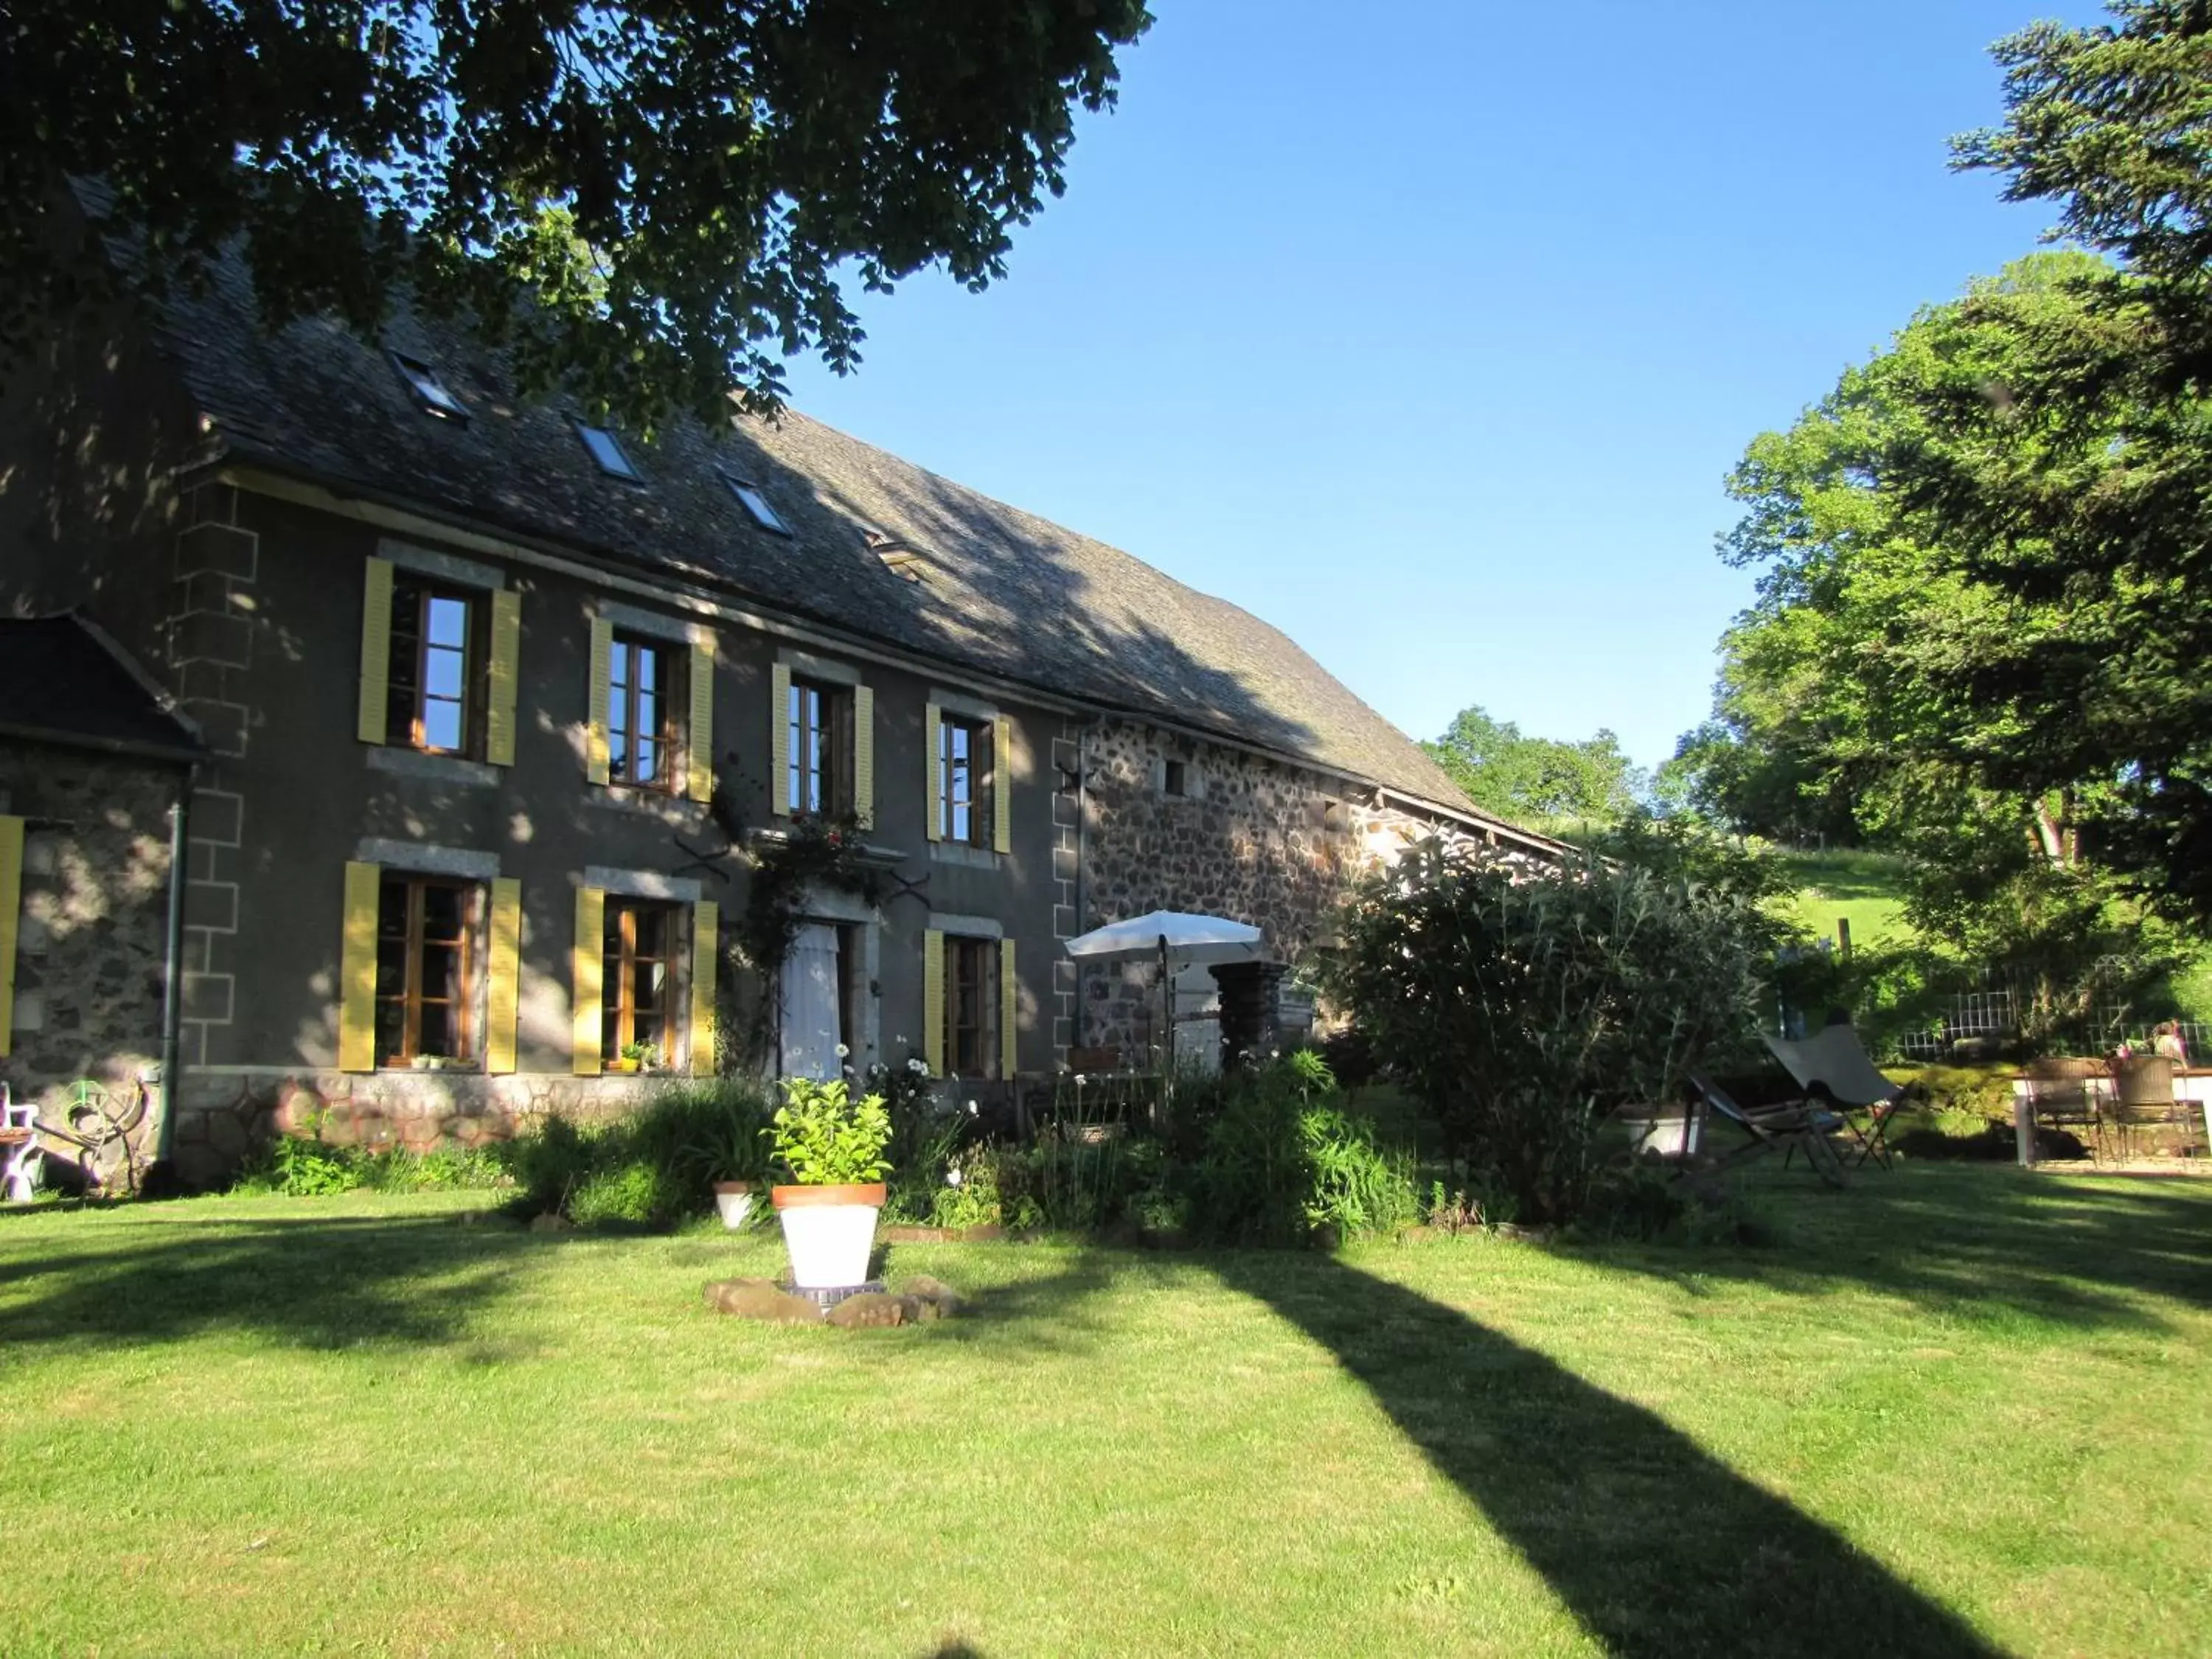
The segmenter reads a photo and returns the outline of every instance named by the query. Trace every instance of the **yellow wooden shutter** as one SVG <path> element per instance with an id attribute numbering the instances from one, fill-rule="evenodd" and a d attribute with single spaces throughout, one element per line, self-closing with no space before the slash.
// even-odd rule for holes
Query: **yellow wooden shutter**
<path id="1" fill-rule="evenodd" d="M 1012 724 L 1010 718 L 1002 714 L 996 720 L 992 761 L 991 783 L 994 816 L 994 848 L 1000 854 L 1011 853 L 1012 837 L 1011 825 L 1013 773 L 1012 757 Z"/>
<path id="2" fill-rule="evenodd" d="M 999 948 L 1000 987 L 1000 1077 L 1006 1081 L 1015 1079 L 1018 1066 L 1018 986 L 1013 940 L 1002 940 Z"/>
<path id="3" fill-rule="evenodd" d="M 590 623 L 587 699 L 586 749 L 586 754 L 587 781 L 597 784 L 608 784 L 611 777 L 608 713 L 613 629 L 611 621 L 594 616 Z"/>
<path id="4" fill-rule="evenodd" d="M 927 780 L 926 799 L 926 831 L 928 841 L 936 842 L 942 840 L 942 772 L 939 757 L 942 709 L 932 702 L 926 707 L 924 746 Z"/>
<path id="5" fill-rule="evenodd" d="M 853 696 L 853 750 L 854 808 L 859 824 L 863 828 L 873 828 L 875 751 L 874 735 L 874 689 L 862 684 L 854 687 Z"/>
<path id="6" fill-rule="evenodd" d="M 715 1013 L 717 989 L 719 905 L 713 901 L 698 901 L 693 905 L 690 1053 L 690 1070 L 695 1076 L 710 1076 L 715 1072 Z"/>
<path id="7" fill-rule="evenodd" d="M 690 655 L 690 721 L 686 749 L 688 763 L 687 794 L 696 801 L 710 800 L 714 786 L 713 752 L 713 717 L 715 655 L 713 642 L 693 643 Z"/>
<path id="8" fill-rule="evenodd" d="M 788 784 L 789 757 L 789 711 L 791 674 L 787 665 L 778 663 L 771 666 L 770 710 L 771 723 L 769 797 L 773 814 L 788 816 L 793 810 Z"/>
<path id="9" fill-rule="evenodd" d="M 580 885 L 576 893 L 574 941 L 572 963 L 573 1048 L 572 1072 L 579 1076 L 598 1076 L 602 1071 L 602 1011 L 605 907 L 605 890 Z"/>
<path id="10" fill-rule="evenodd" d="M 387 739 L 386 726 L 394 566 L 388 561 L 373 556 L 367 561 L 361 643 L 357 733 L 360 742 L 382 745 Z"/>
<path id="11" fill-rule="evenodd" d="M 514 763 L 520 623 L 520 594 L 516 590 L 495 589 L 490 594 L 490 652 L 486 731 L 486 755 L 491 763 L 507 767 Z"/>
<path id="12" fill-rule="evenodd" d="M 945 934 L 938 929 L 925 930 L 923 940 L 924 1051 L 927 1062 L 933 1075 L 942 1076 L 945 1069 Z"/>
<path id="13" fill-rule="evenodd" d="M 11 1053 L 16 960 L 18 948 L 25 823 L 22 817 L 0 815 L 0 1057 Z"/>
<path id="14" fill-rule="evenodd" d="M 375 1002 L 380 866 L 351 860 L 345 865 L 339 995 L 338 1066 L 342 1071 L 362 1073 L 376 1070 Z"/>
<path id="15" fill-rule="evenodd" d="M 521 920 L 520 882 L 514 878 L 497 878 L 491 884 L 488 974 L 488 1027 L 485 1047 L 485 1069 L 489 1073 L 509 1073 L 517 1070 L 517 1038 Z"/>

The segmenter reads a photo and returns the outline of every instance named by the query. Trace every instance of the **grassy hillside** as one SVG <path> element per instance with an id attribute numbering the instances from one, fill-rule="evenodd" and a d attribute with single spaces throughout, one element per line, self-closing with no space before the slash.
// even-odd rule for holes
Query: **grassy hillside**
<path id="1" fill-rule="evenodd" d="M 1902 943 L 1912 932 L 1903 914 L 1904 872 L 1902 861 L 1889 854 L 1853 850 L 1786 851 L 1778 855 L 1796 872 L 1796 891 L 1793 908 L 1795 917 L 1820 937 L 1835 939 L 1838 917 L 1849 920 L 1855 944 L 1871 944 L 1882 938 Z"/>

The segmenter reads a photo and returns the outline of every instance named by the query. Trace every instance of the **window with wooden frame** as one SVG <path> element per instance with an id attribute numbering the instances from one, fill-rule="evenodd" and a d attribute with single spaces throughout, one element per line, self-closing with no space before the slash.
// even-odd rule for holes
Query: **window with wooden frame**
<path id="1" fill-rule="evenodd" d="M 478 883 L 445 878 L 386 872 L 379 886 L 375 983 L 375 1060 L 379 1066 L 411 1066 L 418 1057 L 440 1057 L 465 1062 L 475 1059 L 476 941 L 483 890 Z"/>
<path id="2" fill-rule="evenodd" d="M 481 748 L 484 617 L 488 608 L 483 592 L 440 584 L 404 570 L 395 574 L 392 585 L 387 681 L 386 740 L 429 752 L 474 756 Z"/>
<path id="3" fill-rule="evenodd" d="M 993 778 L 993 722 L 945 714 L 939 725 L 939 839 L 986 848 L 994 846 Z"/>
<path id="4" fill-rule="evenodd" d="M 787 696 L 787 800 L 794 812 L 840 815 L 854 809 L 853 698 L 850 688 L 793 678 Z"/>
<path id="5" fill-rule="evenodd" d="M 997 1075 L 1000 1046 L 996 1039 L 996 1019 L 999 998 L 998 940 L 951 935 L 945 938 L 945 1066 L 951 1075 L 989 1079 Z"/>
<path id="6" fill-rule="evenodd" d="M 664 643 L 617 634 L 609 650 L 607 734 L 610 781 L 661 791 L 674 791 L 684 783 L 676 762 L 680 702 L 673 684 L 678 653 Z"/>
<path id="7" fill-rule="evenodd" d="M 679 953 L 679 907 L 672 903 L 609 896 L 605 908 L 601 1029 L 602 1059 L 612 1062 L 635 1048 L 649 1049 L 653 1063 L 665 1066 L 674 1063 L 672 1047 L 676 1024 L 675 966 Z"/>

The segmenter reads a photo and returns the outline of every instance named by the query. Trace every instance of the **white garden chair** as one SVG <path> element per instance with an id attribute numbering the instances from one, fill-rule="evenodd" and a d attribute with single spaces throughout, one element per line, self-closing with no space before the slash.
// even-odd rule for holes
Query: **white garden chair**
<path id="1" fill-rule="evenodd" d="M 0 1192 L 9 1202 L 29 1202 L 33 1197 L 44 1153 L 38 1135 L 35 1106 L 13 1104 L 8 1085 L 0 1082 Z"/>

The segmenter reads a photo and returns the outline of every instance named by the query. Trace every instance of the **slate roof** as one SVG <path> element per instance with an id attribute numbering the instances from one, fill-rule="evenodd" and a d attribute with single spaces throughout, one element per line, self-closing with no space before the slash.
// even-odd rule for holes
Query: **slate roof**
<path id="1" fill-rule="evenodd" d="M 154 683 L 106 634 L 72 611 L 31 618 L 0 617 L 0 732 L 58 744 L 184 762 L 198 758 L 205 752 L 195 727 L 173 710 Z"/>
<path id="2" fill-rule="evenodd" d="M 792 411 L 777 426 L 744 419 L 719 443 L 697 425 L 677 422 L 651 447 L 623 438 L 646 482 L 629 485 L 599 472 L 560 408 L 518 400 L 498 362 L 453 331 L 401 317 L 388 332 L 391 345 L 432 363 L 471 410 L 465 427 L 422 412 L 387 356 L 328 321 L 302 321 L 272 333 L 257 319 L 243 268 L 232 264 L 204 296 L 171 296 L 162 338 L 228 456 L 482 526 L 707 581 L 783 611 L 1092 704 L 1164 719 L 1295 757 L 1484 819 L 1431 759 L 1282 633 L 1233 605 L 1194 591 L 1121 550 L 982 495 Z M 793 533 L 782 537 L 757 526 L 723 481 L 726 473 L 761 484 Z M 868 545 L 867 532 L 884 533 L 922 556 L 929 579 L 916 584 L 893 572 Z"/>

